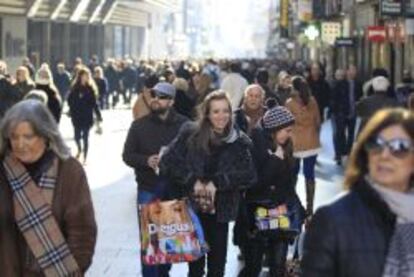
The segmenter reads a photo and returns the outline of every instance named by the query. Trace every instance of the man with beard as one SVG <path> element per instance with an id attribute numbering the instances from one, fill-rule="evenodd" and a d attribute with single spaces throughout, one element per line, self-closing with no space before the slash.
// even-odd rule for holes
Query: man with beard
<path id="1" fill-rule="evenodd" d="M 150 114 L 133 122 L 131 126 L 124 146 L 123 157 L 124 162 L 135 170 L 136 179 L 138 186 L 138 204 L 144 204 L 164 197 L 166 192 L 166 183 L 161 176 L 158 175 L 158 165 L 160 158 L 159 154 L 162 147 L 167 146 L 174 138 L 177 134 L 181 126 L 187 119 L 174 111 L 173 107 L 176 91 L 174 86 L 165 82 L 160 82 L 150 91 L 151 97 L 149 104 L 150 110 Z M 149 266 L 142 264 L 142 277 L 167 276 L 172 265 Z"/>

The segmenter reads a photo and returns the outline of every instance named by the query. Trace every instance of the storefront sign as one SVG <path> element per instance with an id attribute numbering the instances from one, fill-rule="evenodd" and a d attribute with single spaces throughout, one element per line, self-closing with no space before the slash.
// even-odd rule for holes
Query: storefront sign
<path id="1" fill-rule="evenodd" d="M 402 1 L 404 0 L 380 0 L 380 7 L 381 15 L 390 16 L 400 16 L 402 13 Z"/>
<path id="2" fill-rule="evenodd" d="M 321 25 L 322 37 L 322 41 L 331 45 L 334 45 L 336 38 L 340 37 L 342 34 L 342 27 L 341 23 L 335 22 L 323 22 Z"/>
<path id="3" fill-rule="evenodd" d="M 383 26 L 368 26 L 368 30 L 367 35 L 369 41 L 374 42 L 383 42 L 385 41 L 387 36 L 385 27 Z"/>
<path id="4" fill-rule="evenodd" d="M 404 0 L 404 5 L 403 12 L 405 17 L 410 18 L 414 18 L 414 0 Z"/>
<path id="5" fill-rule="evenodd" d="M 353 38 L 338 37 L 337 39 L 336 37 L 335 46 L 338 47 L 353 47 L 355 43 Z"/>
<path id="6" fill-rule="evenodd" d="M 289 21 L 289 0 L 281 0 L 280 3 L 280 26 L 286 28 L 288 27 Z"/>
<path id="7" fill-rule="evenodd" d="M 388 41 L 393 42 L 404 42 L 405 40 L 405 26 L 401 23 L 397 22 L 399 23 L 387 23 L 385 27 L 386 27 L 386 32 Z"/>
<path id="8" fill-rule="evenodd" d="M 298 3 L 298 14 L 299 20 L 304 22 L 308 22 L 312 20 L 312 1 L 310 0 L 299 0 Z"/>

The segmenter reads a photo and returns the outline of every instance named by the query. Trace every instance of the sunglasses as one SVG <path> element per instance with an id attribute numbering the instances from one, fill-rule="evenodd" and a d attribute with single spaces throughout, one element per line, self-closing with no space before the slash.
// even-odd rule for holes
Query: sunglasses
<path id="1" fill-rule="evenodd" d="M 399 158 L 403 158 L 407 157 L 410 153 L 414 151 L 414 147 L 412 141 L 408 139 L 403 139 L 399 138 L 388 140 L 388 141 L 380 137 L 376 137 L 368 141 L 365 145 L 365 150 L 375 154 L 379 154 L 383 152 L 385 148 L 388 148 L 390 152 L 394 157 Z"/>
<path id="2" fill-rule="evenodd" d="M 154 90 L 151 90 L 150 93 L 152 98 L 158 98 L 160 100 L 171 100 L 172 98 L 172 97 L 168 95 L 162 94 Z"/>

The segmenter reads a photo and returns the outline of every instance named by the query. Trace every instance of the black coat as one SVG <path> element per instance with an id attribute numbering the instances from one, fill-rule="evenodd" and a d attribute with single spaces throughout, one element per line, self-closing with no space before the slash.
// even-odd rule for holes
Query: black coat
<path id="1" fill-rule="evenodd" d="M 79 127 L 92 127 L 93 123 L 94 123 L 93 114 L 95 112 L 99 121 L 102 119 L 97 103 L 95 93 L 93 89 L 87 86 L 74 86 L 71 91 L 68 97 L 68 103 L 70 111 L 70 115 L 72 120 L 72 125 Z"/>
<path id="2" fill-rule="evenodd" d="M 305 236 L 304 249 L 304 254 L 302 262 L 302 276 L 307 277 L 381 277 L 385 262 L 389 243 L 395 227 L 396 217 L 380 197 L 364 180 L 354 186 L 352 191 L 333 203 L 318 210 L 315 214 Z"/>
<path id="3" fill-rule="evenodd" d="M 62 107 L 61 106 L 61 101 L 58 90 L 57 92 L 57 89 L 49 85 L 44 85 L 36 84 L 36 89 L 42 90 L 46 93 L 48 97 L 48 101 L 47 105 L 49 109 L 54 117 L 57 123 L 59 123 L 61 116 Z"/>
<path id="4" fill-rule="evenodd" d="M 340 118 L 344 118 L 348 117 L 350 111 L 350 107 L 349 86 L 348 82 L 345 80 L 335 80 L 332 85 L 332 91 L 330 101 L 330 106 L 332 114 L 336 117 Z"/>
<path id="5" fill-rule="evenodd" d="M 176 137 L 183 123 L 189 120 L 172 109 L 164 122 L 157 115 L 151 114 L 136 120 L 131 124 L 124 147 L 123 154 L 123 161 L 135 170 L 136 179 L 139 189 L 154 191 L 156 188 L 158 180 L 157 176 L 153 169 L 148 166 L 147 161 L 150 156 L 159 153 L 161 147 L 166 146 Z"/>
<path id="6" fill-rule="evenodd" d="M 167 151 L 162 157 L 160 164 L 160 172 L 171 181 L 176 197 L 190 196 L 192 194 L 194 185 L 197 180 L 212 181 L 217 188 L 216 199 L 216 206 L 217 220 L 220 222 L 229 222 L 236 219 L 241 195 L 241 191 L 250 187 L 257 181 L 257 176 L 253 161 L 251 154 L 251 149 L 252 145 L 250 140 L 245 134 L 240 132 L 236 141 L 232 143 L 226 143 L 220 150 L 214 172 L 207 173 L 206 165 L 210 157 L 205 151 L 194 150 L 190 147 L 188 141 L 190 137 L 196 130 L 196 126 L 190 123 L 184 126 L 175 140 L 169 146 Z"/>
<path id="7" fill-rule="evenodd" d="M 312 94 L 315 98 L 318 104 L 321 116 L 321 120 L 323 121 L 323 112 L 324 110 L 330 103 L 331 92 L 330 87 L 327 81 L 321 77 L 317 80 L 314 80 L 310 78 L 308 79 L 308 83 L 311 90 Z"/>

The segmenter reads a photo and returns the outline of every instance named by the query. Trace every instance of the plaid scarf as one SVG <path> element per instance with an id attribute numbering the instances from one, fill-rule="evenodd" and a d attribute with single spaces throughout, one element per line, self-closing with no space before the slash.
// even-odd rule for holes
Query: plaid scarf
<path id="1" fill-rule="evenodd" d="M 54 158 L 52 165 L 42 176 L 38 185 L 34 182 L 23 165 L 16 159 L 9 154 L 4 160 L 3 163 L 8 181 L 13 193 L 13 199 L 15 219 L 19 229 L 26 241 L 28 246 L 46 277 L 53 276 L 82 276 L 78 266 L 52 213 L 52 203 L 58 168 L 58 157 Z"/>

